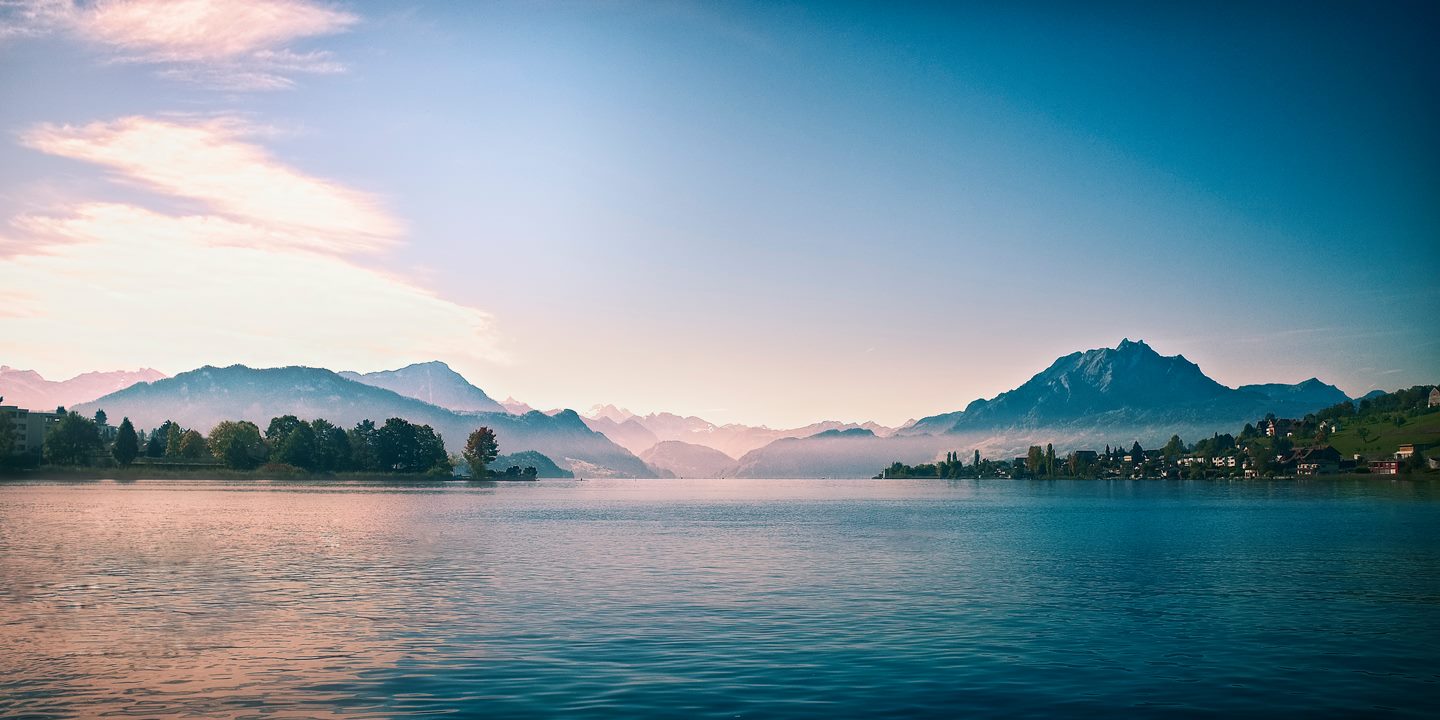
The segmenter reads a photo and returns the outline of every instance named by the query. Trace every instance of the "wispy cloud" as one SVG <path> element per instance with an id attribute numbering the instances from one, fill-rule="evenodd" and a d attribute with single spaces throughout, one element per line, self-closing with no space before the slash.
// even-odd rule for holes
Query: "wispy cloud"
<path id="1" fill-rule="evenodd" d="M 326 51 L 295 52 L 288 47 L 297 41 L 344 32 L 359 21 L 357 16 L 333 6 L 302 0 L 112 0 L 83 4 L 67 0 L 0 0 L 0 38 L 66 33 L 99 47 L 114 61 L 162 65 L 160 76 L 201 83 L 229 90 L 274 90 L 293 86 L 292 75 L 342 72 L 345 67 Z"/>
<path id="2" fill-rule="evenodd" d="M 187 122 L 140 117 L 77 126 L 40 125 L 20 136 L 24 145 L 49 154 L 93 163 L 110 169 L 117 178 L 164 195 L 198 201 L 212 212 L 234 220 L 266 228 L 267 236 L 250 238 L 249 242 L 341 252 L 374 251 L 390 245 L 403 229 L 375 197 L 294 170 L 274 159 L 266 150 L 246 140 L 254 132 L 238 118 L 222 118 Z"/>
<path id="3" fill-rule="evenodd" d="M 134 117 L 75 128 L 41 126 L 23 136 L 31 148 L 108 167 L 118 179 L 138 184 L 164 196 L 185 198 L 198 211 L 166 212 L 138 204 L 79 201 L 13 218 L 0 243 L 0 276 L 7 278 L 0 327 L 9 360 L 69 372 L 65 358 L 93 358 L 99 347 L 115 365 L 146 364 L 178 369 L 216 362 L 380 367 L 425 356 L 479 362 L 505 361 L 490 315 L 444 298 L 402 275 L 357 264 L 356 257 L 374 256 L 401 241 L 401 225 L 370 196 L 286 166 L 246 139 L 233 120 L 182 121 Z"/>

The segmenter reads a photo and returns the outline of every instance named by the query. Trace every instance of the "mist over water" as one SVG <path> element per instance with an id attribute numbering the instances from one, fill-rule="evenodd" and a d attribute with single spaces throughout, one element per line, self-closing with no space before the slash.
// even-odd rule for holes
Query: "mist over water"
<path id="1" fill-rule="evenodd" d="M 0 485 L 0 716 L 35 718 L 113 715 L 239 717 L 402 717 L 448 711 L 462 717 L 704 716 L 723 717 L 1158 715 L 1234 713 L 1426 716 L 1440 696 L 1440 494 L 1432 483 L 1334 480 L 1311 482 L 594 480 L 412 486 L 157 481 Z"/>

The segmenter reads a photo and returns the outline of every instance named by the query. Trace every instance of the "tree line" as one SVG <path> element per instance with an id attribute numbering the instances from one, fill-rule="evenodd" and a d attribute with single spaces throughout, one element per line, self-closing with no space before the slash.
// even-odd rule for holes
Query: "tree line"
<path id="1" fill-rule="evenodd" d="M 67 411 L 47 432 L 43 447 L 43 460 L 51 465 L 74 466 L 131 465 L 142 458 L 157 464 L 180 463 L 209 464 L 239 471 L 262 469 L 279 471 L 300 470 L 313 473 L 362 472 L 450 476 L 462 457 L 474 477 L 492 476 L 486 466 L 497 457 L 499 447 L 494 431 L 484 426 L 472 432 L 460 457 L 449 456 L 441 435 L 428 425 L 412 423 L 402 418 L 389 418 L 379 425 L 368 418 L 347 429 L 323 419 L 303 420 L 292 414 L 272 418 L 263 432 L 255 423 L 241 419 L 218 422 L 206 435 L 168 419 L 148 433 L 137 431 L 127 416 L 115 430 L 111 440 L 106 440 L 107 419 L 102 409 L 92 419 Z"/>

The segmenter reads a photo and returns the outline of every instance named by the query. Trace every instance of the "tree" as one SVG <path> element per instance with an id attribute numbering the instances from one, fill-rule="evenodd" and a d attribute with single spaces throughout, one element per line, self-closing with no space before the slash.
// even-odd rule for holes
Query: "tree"
<path id="1" fill-rule="evenodd" d="M 99 435 L 98 426 L 91 420 L 72 412 L 64 415 L 49 431 L 44 439 L 43 448 L 44 457 L 47 462 L 58 465 L 85 465 L 103 446 Z"/>
<path id="2" fill-rule="evenodd" d="M 375 452 L 378 466 L 386 471 L 411 472 L 415 462 L 417 442 L 415 426 L 402 418 L 389 418 L 375 433 Z"/>
<path id="3" fill-rule="evenodd" d="M 1269 448 L 1263 445 L 1251 446 L 1251 452 L 1254 463 L 1254 469 L 1257 475 L 1262 476 L 1270 475 L 1273 471 L 1274 461 L 1273 454 Z"/>
<path id="4" fill-rule="evenodd" d="M 1185 450 L 1185 445 L 1178 435 L 1173 435 L 1163 449 L 1163 455 L 1169 461 L 1173 462 L 1181 456 Z"/>
<path id="5" fill-rule="evenodd" d="M 285 415 L 272 418 L 267 427 L 265 434 L 266 441 L 269 445 L 272 459 L 278 461 L 277 453 L 288 435 L 296 429 L 302 422 L 296 415 Z"/>
<path id="6" fill-rule="evenodd" d="M 179 457 L 181 453 L 181 443 L 183 431 L 177 423 L 167 421 L 168 427 L 166 436 L 165 457 Z"/>
<path id="7" fill-rule="evenodd" d="M 480 427 L 471 433 L 468 438 L 462 455 L 470 466 L 473 477 L 484 477 L 487 472 L 486 466 L 498 456 L 498 444 L 494 431 L 487 427 Z"/>
<path id="8" fill-rule="evenodd" d="M 182 433 L 179 448 L 180 457 L 192 460 L 203 459 L 210 454 L 206 445 L 206 440 L 198 431 L 191 429 Z"/>
<path id="9" fill-rule="evenodd" d="M 429 472 L 433 474 L 450 475 L 453 471 L 453 467 L 450 462 L 449 456 L 445 449 L 443 438 L 428 425 L 419 425 L 417 429 L 417 461 L 418 472 Z"/>
<path id="10" fill-rule="evenodd" d="M 272 448 L 271 456 L 273 460 L 310 471 L 314 469 L 316 464 L 316 439 L 311 425 L 304 421 L 299 421 L 280 437 L 278 446 Z"/>
<path id="11" fill-rule="evenodd" d="M 108 420 L 108 416 L 103 409 L 98 409 L 94 415 L 94 422 L 99 426 L 105 426 Z"/>
<path id="12" fill-rule="evenodd" d="M 377 463 L 382 470 L 391 472 L 414 473 L 431 471 L 447 473 L 450 469 L 449 458 L 445 450 L 442 438 L 428 425 L 415 425 L 401 418 L 389 418 L 375 433 L 375 452 Z"/>
<path id="13" fill-rule="evenodd" d="M 381 470 L 376 444 L 377 440 L 377 429 L 374 422 L 367 419 L 359 423 L 352 429 L 346 433 L 351 455 L 350 466 L 357 470 L 369 472 L 373 472 Z"/>
<path id="14" fill-rule="evenodd" d="M 164 456 L 166 450 L 170 428 L 174 423 L 168 420 L 151 432 L 146 447 L 145 453 L 147 457 L 154 458 L 159 458 Z"/>
<path id="15" fill-rule="evenodd" d="M 1027 454 L 1026 465 L 1026 469 L 1034 476 L 1038 476 L 1042 468 L 1044 457 L 1044 450 L 1039 446 L 1030 446 Z"/>
<path id="16" fill-rule="evenodd" d="M 14 438 L 14 426 L 8 413 L 0 412 L 0 460 L 7 458 L 13 454 L 15 445 Z M 0 401 L 3 401 L 3 397 L 0 397 Z"/>
<path id="17" fill-rule="evenodd" d="M 140 453 L 139 440 L 133 425 L 129 419 L 125 417 L 119 427 L 112 450 L 112 455 L 121 466 L 129 466 Z"/>
<path id="18" fill-rule="evenodd" d="M 258 427 L 253 423 L 246 421 L 224 421 L 215 426 L 211 431 L 208 440 L 210 452 L 228 468 L 238 470 L 251 470 L 263 463 L 267 455 L 267 450 Z"/>
<path id="19" fill-rule="evenodd" d="M 350 469 L 352 460 L 352 451 L 349 437 L 345 431 L 323 419 L 316 419 L 310 422 L 315 439 L 314 462 L 314 470 L 322 472 L 334 472 Z"/>
<path id="20" fill-rule="evenodd" d="M 1045 451 L 1045 472 L 1047 476 L 1053 477 L 1055 474 L 1055 455 L 1053 445 L 1049 443 L 1047 443 Z"/>
<path id="21" fill-rule="evenodd" d="M 1424 455 L 1420 452 L 1414 452 L 1403 460 L 1400 464 L 1399 471 L 1404 474 L 1411 474 L 1423 472 L 1427 469 L 1427 464 Z"/>
<path id="22" fill-rule="evenodd" d="M 1141 462 L 1143 459 L 1144 451 L 1138 440 L 1133 443 L 1130 453 L 1134 462 Z"/>

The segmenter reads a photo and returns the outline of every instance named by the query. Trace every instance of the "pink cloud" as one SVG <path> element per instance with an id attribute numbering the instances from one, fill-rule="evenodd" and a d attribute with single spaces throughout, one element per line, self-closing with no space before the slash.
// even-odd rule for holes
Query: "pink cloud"
<path id="1" fill-rule="evenodd" d="M 22 134 L 22 143 L 41 152 L 97 164 L 109 169 L 119 179 L 165 195 L 197 201 L 217 215 L 265 227 L 269 234 L 255 242 L 280 243 L 334 252 L 373 252 L 391 244 L 404 232 L 401 223 L 387 212 L 377 198 L 330 181 L 308 176 L 275 160 L 264 148 L 246 141 L 247 128 L 237 120 L 225 118 L 188 122 L 129 116 L 115 121 L 75 126 L 42 125 Z"/>
<path id="2" fill-rule="evenodd" d="M 230 90 L 267 90 L 291 87 L 293 73 L 341 73 L 345 67 L 325 51 L 296 52 L 287 48 L 293 42 L 345 32 L 359 21 L 358 16 L 330 5 L 304 0 L 107 0 L 84 5 L 67 0 L 0 0 L 0 10 L 7 10 L 9 22 L 4 24 L 0 37 L 68 33 L 106 51 L 114 61 L 163 64 L 162 77 L 193 81 Z"/>
<path id="3" fill-rule="evenodd" d="M 407 276 L 357 264 L 355 257 L 375 257 L 402 241 L 402 226 L 373 196 L 289 167 L 246 138 L 243 127 L 230 120 L 180 121 L 133 117 L 78 127 L 41 126 L 23 135 L 30 148 L 107 167 L 115 178 L 169 197 L 190 199 L 199 212 L 169 213 L 136 204 L 77 201 L 15 217 L 0 237 L 0 277 L 6 278 L 0 336 L 6 338 L 8 361 L 61 373 L 86 370 L 102 352 L 107 366 L 149 365 L 181 370 L 212 362 L 384 367 L 419 356 L 440 357 L 473 364 L 507 362 L 489 313 L 442 297 Z"/>

